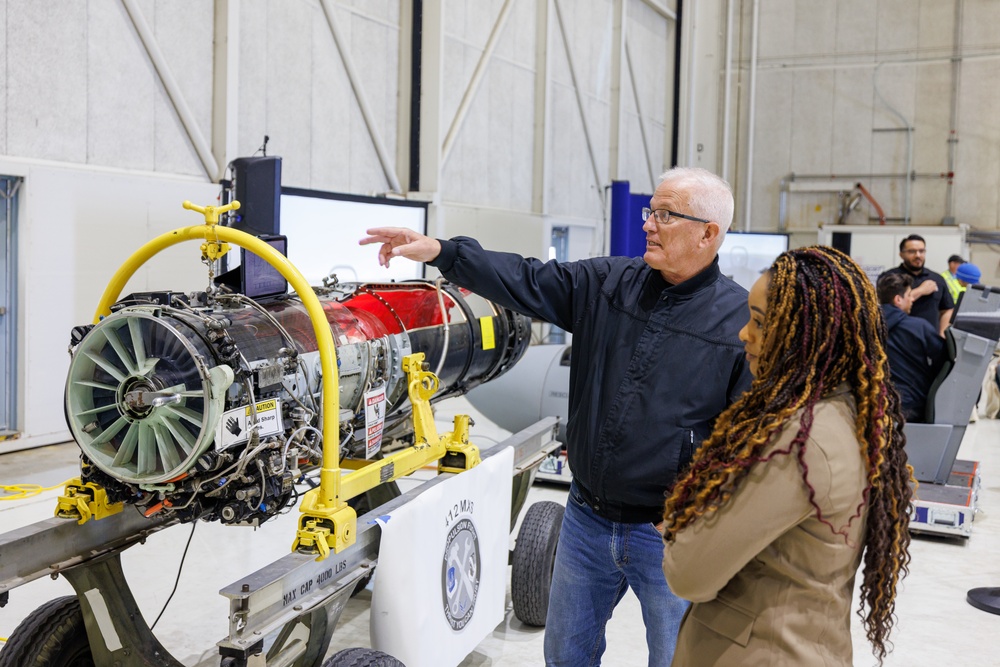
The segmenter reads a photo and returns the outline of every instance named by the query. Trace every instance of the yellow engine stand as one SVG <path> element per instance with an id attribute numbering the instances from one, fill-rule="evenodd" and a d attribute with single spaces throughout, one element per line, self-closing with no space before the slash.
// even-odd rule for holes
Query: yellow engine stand
<path id="1" fill-rule="evenodd" d="M 123 508 L 123 503 L 109 503 L 105 489 L 94 483 L 84 484 L 79 477 L 70 480 L 66 483 L 64 494 L 58 498 L 55 516 L 63 518 L 71 518 L 76 519 L 78 524 L 82 524 L 93 518 L 97 520 L 119 513 Z"/>
<path id="2" fill-rule="evenodd" d="M 469 417 L 464 415 L 455 416 L 455 431 L 438 436 L 429 401 L 438 388 L 438 378 L 426 369 L 423 352 L 405 356 L 401 365 L 408 376 L 408 395 L 413 409 L 414 445 L 377 461 L 366 462 L 358 469 L 331 481 L 336 497 L 335 503 L 322 504 L 318 488 L 306 493 L 302 502 L 299 526 L 292 550 L 317 554 L 317 560 L 322 560 L 354 543 L 357 517 L 355 512 L 345 501 L 379 485 L 410 473 L 431 461 L 440 460 L 450 453 L 464 455 L 464 468 L 438 468 L 448 472 L 458 472 L 476 466 L 480 461 L 479 449 L 468 442 Z"/>
<path id="3" fill-rule="evenodd" d="M 439 462 L 438 469 L 439 473 L 457 473 L 474 468 L 481 462 L 479 448 L 469 442 L 468 437 L 471 420 L 468 415 L 456 415 L 454 419 L 454 431 L 445 435 L 449 438 L 445 456 Z"/>

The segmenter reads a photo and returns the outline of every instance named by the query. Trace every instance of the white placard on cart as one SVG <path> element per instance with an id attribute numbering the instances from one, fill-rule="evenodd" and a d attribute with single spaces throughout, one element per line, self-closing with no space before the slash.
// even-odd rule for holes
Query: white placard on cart
<path id="1" fill-rule="evenodd" d="M 372 647 L 395 657 L 409 667 L 445 667 L 459 664 L 503 619 L 505 610 L 514 451 L 509 448 L 484 460 L 480 465 L 434 486 L 381 520 L 382 532 L 371 607 L 370 630 Z"/>

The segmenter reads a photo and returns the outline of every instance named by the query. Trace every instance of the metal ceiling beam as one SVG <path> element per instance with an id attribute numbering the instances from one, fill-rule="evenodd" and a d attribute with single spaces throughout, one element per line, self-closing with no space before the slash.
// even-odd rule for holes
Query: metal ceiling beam
<path id="1" fill-rule="evenodd" d="M 651 187 L 655 190 L 657 185 L 656 174 L 653 165 L 646 126 L 641 104 L 638 87 L 635 78 L 633 64 L 627 40 L 624 44 L 624 49 L 626 61 L 626 67 L 628 71 L 633 92 L 635 105 L 640 127 L 641 141 L 646 161 Z"/>
<path id="2" fill-rule="evenodd" d="M 214 58 L 212 152 L 218 168 L 213 180 L 221 180 L 224 174 L 226 167 L 238 151 L 239 67 L 240 17 L 238 0 L 215 0 L 214 9 Z"/>
<path id="3" fill-rule="evenodd" d="M 376 123 L 359 77 L 353 63 L 353 59 L 346 43 L 339 29 L 334 14 L 334 8 L 331 0 L 321 0 L 321 5 L 336 46 L 340 55 L 367 128 L 385 176 L 391 190 L 397 193 L 402 193 L 402 189 L 396 172 L 394 163 L 387 151 L 379 129 Z"/>
<path id="4" fill-rule="evenodd" d="M 219 173 L 218 164 L 212 152 L 212 148 L 201 131 L 159 47 L 152 30 L 141 11 L 136 0 L 121 0 L 124 7 L 170 99 L 201 162 L 207 176 L 214 181 Z"/>
<path id="5" fill-rule="evenodd" d="M 655 0 L 642 0 L 642 2 L 662 17 L 676 22 L 677 14 Z"/>
<path id="6" fill-rule="evenodd" d="M 411 127 L 411 119 L 413 99 L 413 67 L 414 63 L 413 44 L 413 20 L 414 4 L 413 0 L 400 0 L 399 51 L 397 77 L 398 83 L 396 168 L 401 182 L 408 192 L 411 188 L 411 150 L 410 137 L 411 131 L 419 132 L 419 118 L 415 127 Z"/>
<path id="7" fill-rule="evenodd" d="M 454 118 L 444 140 L 441 151 L 441 162 L 443 166 L 447 161 L 472 102 L 482 82 L 488 64 L 495 50 L 496 45 L 508 19 L 514 0 L 505 0 L 492 29 L 486 44 L 457 110 Z"/>
<path id="8" fill-rule="evenodd" d="M 622 119 L 622 80 L 627 13 L 627 0 L 614 0 L 612 12 L 612 33 L 609 119 L 610 123 L 609 134 L 609 149 L 608 178 L 613 181 L 619 179 L 620 164 Z"/>
<path id="9" fill-rule="evenodd" d="M 597 166 L 596 157 L 587 123 L 584 103 L 577 77 L 567 32 L 560 7 L 560 0 L 553 0 L 557 20 L 566 54 L 575 96 L 579 111 L 588 154 L 592 168 L 596 189 L 602 202 L 605 202 L 605 191 L 603 182 Z"/>
<path id="10" fill-rule="evenodd" d="M 539 214 L 546 213 L 545 193 L 548 181 L 546 159 L 548 148 L 547 115 L 550 99 L 551 60 L 550 56 L 549 21 L 551 0 L 539 0 L 537 4 L 536 20 L 535 81 L 534 137 L 533 154 L 533 176 L 532 211 Z"/>
<path id="11" fill-rule="evenodd" d="M 421 46 L 419 115 L 420 119 L 419 150 L 419 192 L 435 196 L 439 189 L 442 163 L 441 156 L 441 122 L 443 59 L 443 0 L 422 0 L 421 25 Z"/>

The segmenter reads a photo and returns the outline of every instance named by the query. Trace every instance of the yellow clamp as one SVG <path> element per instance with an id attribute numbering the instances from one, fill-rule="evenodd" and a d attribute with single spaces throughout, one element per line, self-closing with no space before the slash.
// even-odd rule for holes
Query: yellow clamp
<path id="1" fill-rule="evenodd" d="M 196 211 L 204 215 L 206 226 L 212 226 L 218 223 L 220 214 L 233 210 L 238 210 L 241 206 L 239 201 L 235 200 L 223 206 L 199 206 L 186 199 L 182 205 L 184 209 Z M 213 262 L 231 251 L 228 243 L 217 241 L 207 241 L 200 246 L 203 259 Z"/>
<path id="2" fill-rule="evenodd" d="M 83 484 L 81 478 L 75 478 L 68 481 L 65 487 L 65 493 L 58 498 L 55 516 L 63 518 L 76 518 L 78 524 L 83 524 L 92 518 L 98 520 L 102 519 L 122 511 L 123 503 L 109 503 L 105 489 L 92 482 Z"/>
<path id="3" fill-rule="evenodd" d="M 438 442 L 438 436 L 429 401 L 438 388 L 439 382 L 435 374 L 426 370 L 427 366 L 424 362 L 425 356 L 423 352 L 404 356 L 401 367 L 408 377 L 408 394 L 412 407 L 412 416 L 414 427 L 414 446 L 423 446 Z"/>
<path id="4" fill-rule="evenodd" d="M 230 244 L 223 242 L 204 242 L 200 247 L 203 259 L 206 259 L 213 262 L 230 251 Z"/>
<path id="5" fill-rule="evenodd" d="M 300 506 L 299 526 L 292 547 L 293 551 L 317 553 L 316 561 L 322 561 L 332 553 L 338 553 L 355 543 L 357 518 L 355 510 L 344 502 L 340 508 L 319 507 L 316 501 L 319 495 L 312 492 L 306 494 Z"/>
<path id="6" fill-rule="evenodd" d="M 439 473 L 457 473 L 472 469 L 481 462 L 481 455 L 478 447 L 469 442 L 469 428 L 471 421 L 470 416 L 461 414 L 454 417 L 454 428 L 453 432 L 446 434 L 446 455 L 439 460 L 438 467 Z"/>
<path id="7" fill-rule="evenodd" d="M 185 200 L 182 205 L 184 209 L 191 210 L 202 213 L 205 219 L 205 224 L 209 226 L 217 224 L 219 219 L 220 214 L 233 210 L 238 210 L 241 205 L 239 201 L 235 200 L 223 206 L 200 206 L 196 205 L 190 201 Z"/>

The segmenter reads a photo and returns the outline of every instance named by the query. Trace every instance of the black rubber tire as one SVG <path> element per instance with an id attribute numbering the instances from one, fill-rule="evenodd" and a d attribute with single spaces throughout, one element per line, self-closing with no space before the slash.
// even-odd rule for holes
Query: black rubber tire
<path id="1" fill-rule="evenodd" d="M 340 651 L 323 662 L 322 667 L 405 667 L 402 662 L 385 653 L 369 648 L 348 648 Z"/>
<path id="2" fill-rule="evenodd" d="M 514 614 L 523 623 L 530 626 L 543 627 L 546 621 L 555 555 L 565 508 L 556 502 L 543 501 L 533 504 L 528 508 L 518 534 L 513 553 L 511 589 Z"/>
<path id="3" fill-rule="evenodd" d="M 15 628 L 8 641 L 0 652 L 0 667 L 94 667 L 89 641 L 79 602 L 76 596 L 65 596 L 45 603 L 34 611 Z"/>

